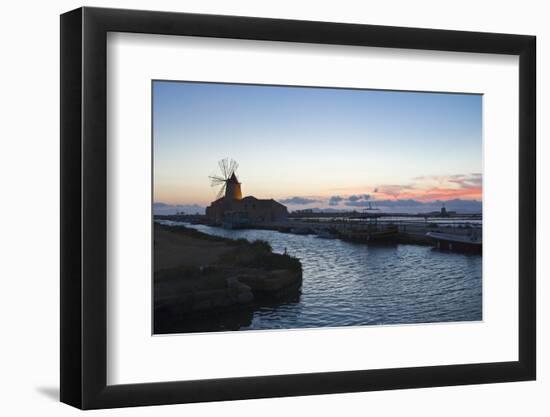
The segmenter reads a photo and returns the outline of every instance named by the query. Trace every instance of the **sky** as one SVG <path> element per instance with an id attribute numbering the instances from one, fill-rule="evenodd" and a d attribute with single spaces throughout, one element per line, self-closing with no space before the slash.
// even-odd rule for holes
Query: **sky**
<path id="1" fill-rule="evenodd" d="M 464 206 L 480 202 L 482 194 L 482 95 L 255 85 L 153 81 L 154 200 L 157 207 L 205 207 L 216 198 L 218 190 L 210 186 L 209 175 L 219 174 L 218 160 L 233 157 L 239 164 L 237 176 L 242 185 L 243 196 L 252 195 L 258 198 L 272 198 L 285 204 L 292 210 L 305 208 L 338 209 L 362 208 L 368 205 L 431 207 L 439 205 L 443 201 Z"/>

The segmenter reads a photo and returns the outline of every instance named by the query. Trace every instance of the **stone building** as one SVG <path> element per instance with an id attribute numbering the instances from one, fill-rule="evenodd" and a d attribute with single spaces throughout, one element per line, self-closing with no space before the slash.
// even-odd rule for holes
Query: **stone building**
<path id="1" fill-rule="evenodd" d="M 242 227 L 250 223 L 274 222 L 285 221 L 289 215 L 286 206 L 272 199 L 258 199 L 252 196 L 242 197 L 241 185 L 233 172 L 229 179 L 226 180 L 225 187 L 225 195 L 213 202 L 206 209 L 206 215 L 210 222 L 230 228 Z"/>

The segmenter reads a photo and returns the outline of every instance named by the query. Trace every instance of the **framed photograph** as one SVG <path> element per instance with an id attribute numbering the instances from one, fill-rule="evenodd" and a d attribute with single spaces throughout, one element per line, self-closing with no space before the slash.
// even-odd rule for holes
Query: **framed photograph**
<path id="1" fill-rule="evenodd" d="M 61 402 L 87 409 L 533 380 L 536 375 L 535 37 L 529 36 L 290 20 L 93 8 L 84 7 L 61 15 Z"/>

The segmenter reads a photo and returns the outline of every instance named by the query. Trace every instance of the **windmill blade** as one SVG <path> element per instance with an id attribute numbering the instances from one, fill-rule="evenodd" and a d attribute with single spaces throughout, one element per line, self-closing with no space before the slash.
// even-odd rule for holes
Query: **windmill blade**
<path id="1" fill-rule="evenodd" d="M 223 159 L 222 159 L 218 161 L 218 164 L 222 177 L 226 178 L 225 177 L 224 170 L 224 166 Z"/>
<path id="2" fill-rule="evenodd" d="M 225 158 L 218 161 L 218 165 L 221 173 L 221 175 L 214 174 L 209 176 L 211 187 L 216 187 L 221 186 L 217 194 L 216 200 L 224 196 L 226 191 L 227 183 L 236 171 L 239 165 L 234 159 Z"/>
<path id="3" fill-rule="evenodd" d="M 218 164 L 222 173 L 222 176 L 225 178 L 223 179 L 227 179 L 229 178 L 228 171 L 228 160 L 226 157 L 218 162 Z"/>
<path id="4" fill-rule="evenodd" d="M 226 181 L 225 179 L 219 176 L 215 175 L 210 175 L 212 176 L 209 176 L 211 182 L 211 186 L 213 187 L 221 185 L 225 183 Z"/>
<path id="5" fill-rule="evenodd" d="M 239 165 L 236 160 L 231 159 L 230 168 L 229 176 L 232 176 L 236 171 Z"/>
<path id="6" fill-rule="evenodd" d="M 221 187 L 217 194 L 216 199 L 217 200 L 224 196 L 226 187 L 226 183 L 224 182 L 223 186 Z"/>

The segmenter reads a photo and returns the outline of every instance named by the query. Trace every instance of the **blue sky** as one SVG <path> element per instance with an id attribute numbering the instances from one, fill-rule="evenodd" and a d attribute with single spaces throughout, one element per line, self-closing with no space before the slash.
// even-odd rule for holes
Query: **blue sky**
<path id="1" fill-rule="evenodd" d="M 338 196 L 344 201 L 355 195 L 368 195 L 370 199 L 413 199 L 421 201 L 480 198 L 482 163 L 482 96 L 478 95 L 292 87 L 155 81 L 153 87 L 154 185 L 154 201 L 169 204 L 193 204 L 206 205 L 215 198 L 216 190 L 210 187 L 208 176 L 216 172 L 218 160 L 227 157 L 236 159 L 240 165 L 237 173 L 245 195 L 291 201 L 293 196 L 316 201 L 302 206 L 328 206 L 331 197 Z"/>

